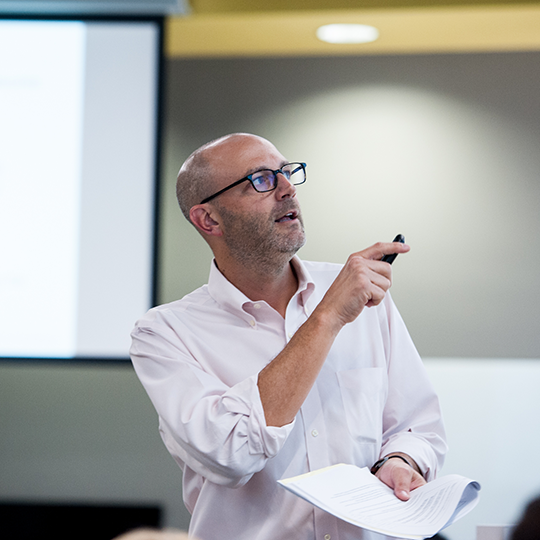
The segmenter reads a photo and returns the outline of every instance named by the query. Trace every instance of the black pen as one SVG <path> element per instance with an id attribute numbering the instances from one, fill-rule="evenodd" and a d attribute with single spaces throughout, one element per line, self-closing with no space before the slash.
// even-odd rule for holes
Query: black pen
<path id="1" fill-rule="evenodd" d="M 395 254 L 389 254 L 382 257 L 381 261 L 388 262 L 386 263 L 392 264 L 398 254 L 394 253 Z M 394 239 L 393 242 L 398 242 L 403 243 L 405 242 L 405 238 L 402 234 L 398 234 Z"/>

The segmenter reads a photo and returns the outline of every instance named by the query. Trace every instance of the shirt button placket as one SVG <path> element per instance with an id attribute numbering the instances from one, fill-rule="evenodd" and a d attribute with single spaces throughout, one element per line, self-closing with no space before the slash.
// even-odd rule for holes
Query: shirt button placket
<path id="1" fill-rule="evenodd" d="M 325 419 L 318 386 L 315 384 L 301 407 L 301 418 L 304 424 L 304 433 L 309 470 L 312 471 L 328 466 L 332 464 L 329 456 Z M 315 507 L 314 512 L 315 538 L 318 540 L 325 540 L 326 535 L 330 535 L 333 539 L 337 540 L 338 536 L 337 518 L 326 512 Z"/>

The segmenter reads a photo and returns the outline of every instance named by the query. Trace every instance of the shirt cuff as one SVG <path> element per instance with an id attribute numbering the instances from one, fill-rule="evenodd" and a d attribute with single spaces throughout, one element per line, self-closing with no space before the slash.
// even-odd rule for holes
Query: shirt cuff
<path id="1" fill-rule="evenodd" d="M 268 458 L 272 458 L 280 451 L 288 437 L 294 427 L 296 420 L 294 420 L 289 424 L 280 427 L 274 426 L 267 426 L 263 408 L 257 383 L 258 375 L 256 374 L 234 386 L 234 398 L 227 400 L 227 394 L 224 395 L 223 405 L 231 412 L 245 414 L 248 419 L 247 423 L 249 452 L 253 454 L 263 454 Z"/>
<path id="2" fill-rule="evenodd" d="M 389 442 L 383 445 L 380 456 L 383 457 L 389 454 L 396 453 L 403 453 L 408 455 L 416 462 L 426 481 L 430 481 L 436 478 L 438 471 L 438 460 L 436 454 L 428 443 L 411 433 L 403 433 L 393 438 Z"/>

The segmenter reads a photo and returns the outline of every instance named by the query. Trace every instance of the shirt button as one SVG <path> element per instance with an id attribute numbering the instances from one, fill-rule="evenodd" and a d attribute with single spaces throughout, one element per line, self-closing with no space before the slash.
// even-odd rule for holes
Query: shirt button
<path id="1" fill-rule="evenodd" d="M 288 335 L 288 336 L 290 340 L 293 336 L 293 333 L 289 332 Z"/>
<path id="2" fill-rule="evenodd" d="M 311 433 L 313 437 L 317 437 L 319 433 L 317 433 L 319 432 L 315 429 L 311 431 Z"/>
<path id="3" fill-rule="evenodd" d="M 256 303 L 253 305 L 254 309 L 260 309 L 261 307 L 262 306 L 258 303 Z"/>
<path id="4" fill-rule="evenodd" d="M 252 327 L 254 327 L 256 323 L 255 324 L 255 320 L 250 320 L 249 323 Z"/>
<path id="5" fill-rule="evenodd" d="M 325 533 L 324 540 L 331 540 L 331 536 L 330 534 L 326 534 Z"/>

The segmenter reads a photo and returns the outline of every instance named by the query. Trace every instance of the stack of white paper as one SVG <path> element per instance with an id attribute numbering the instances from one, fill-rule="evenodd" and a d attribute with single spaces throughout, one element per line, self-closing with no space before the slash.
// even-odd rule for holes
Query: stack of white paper
<path id="1" fill-rule="evenodd" d="M 390 536 L 418 540 L 432 536 L 472 510 L 479 500 L 480 483 L 458 475 L 449 475 L 441 477 L 411 492 L 409 501 L 400 501 L 390 488 L 380 481 L 366 468 L 360 468 L 353 465 L 339 464 L 299 476 L 279 481 L 281 485 L 303 499 L 343 520 L 360 527 Z"/>

